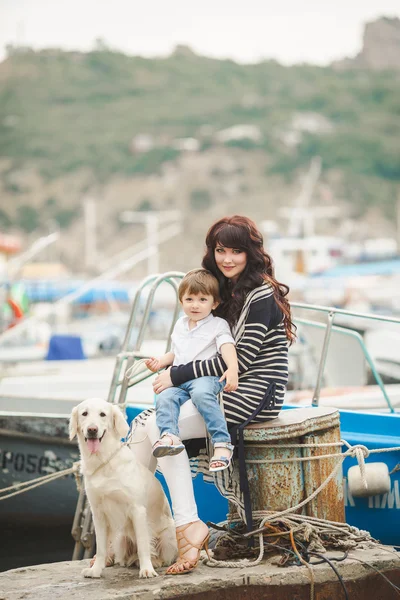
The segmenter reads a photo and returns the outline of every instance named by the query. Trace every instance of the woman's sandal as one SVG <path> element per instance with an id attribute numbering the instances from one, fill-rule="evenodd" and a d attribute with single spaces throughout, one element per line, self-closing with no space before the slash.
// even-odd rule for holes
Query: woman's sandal
<path id="1" fill-rule="evenodd" d="M 177 436 L 170 434 L 164 434 L 153 446 L 153 457 L 160 458 L 166 456 L 176 455 L 182 452 L 185 448 L 184 444 L 181 441 Z M 169 443 L 165 443 L 168 439 Z"/>
<path id="2" fill-rule="evenodd" d="M 230 465 L 232 461 L 233 455 L 234 446 L 228 443 L 218 442 L 214 446 L 214 452 L 216 448 L 224 448 L 230 451 L 230 456 L 224 456 L 218 457 L 214 455 L 210 460 L 209 467 L 209 472 L 218 472 L 227 469 Z M 223 464 L 217 464 L 221 462 Z"/>
<path id="3" fill-rule="evenodd" d="M 189 573 L 197 567 L 199 562 L 201 550 L 204 548 L 209 558 L 210 556 L 208 545 L 210 535 L 209 532 L 200 544 L 194 544 L 188 540 L 184 532 L 194 523 L 190 522 L 178 531 L 176 531 L 176 537 L 178 545 L 178 549 L 179 555 L 178 560 L 167 569 L 166 575 L 177 575 Z M 193 548 L 197 549 L 197 555 L 195 559 L 190 560 L 184 557 L 185 554 Z M 183 565 L 183 570 L 178 568 Z M 189 567 L 185 566 L 189 564 Z"/>

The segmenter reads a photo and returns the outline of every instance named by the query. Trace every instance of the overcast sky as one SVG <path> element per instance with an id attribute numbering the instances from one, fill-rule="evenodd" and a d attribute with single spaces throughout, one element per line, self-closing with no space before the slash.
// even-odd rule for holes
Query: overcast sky
<path id="1" fill-rule="evenodd" d="M 129 54 L 148 56 L 167 55 L 177 43 L 190 45 L 196 52 L 213 57 L 229 57 L 241 62 L 253 62 L 265 58 L 273 58 L 284 64 L 307 62 L 324 65 L 338 58 L 353 56 L 360 50 L 364 23 L 382 16 L 400 16 L 400 0 L 196 0 L 82 0 L 0 0 L 0 60 L 4 59 L 4 46 L 9 43 L 32 46 L 36 48 L 49 47 L 90 50 L 96 38 L 102 38 L 111 46 Z"/>

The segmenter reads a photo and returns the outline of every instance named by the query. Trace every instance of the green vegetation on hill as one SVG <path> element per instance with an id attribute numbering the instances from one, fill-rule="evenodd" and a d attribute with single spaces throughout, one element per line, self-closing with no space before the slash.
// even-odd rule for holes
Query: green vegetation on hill
<path id="1" fill-rule="evenodd" d="M 269 171 L 287 176 L 307 164 L 313 155 L 320 154 L 324 170 L 337 169 L 343 172 L 348 186 L 357 185 L 367 189 L 385 179 L 385 193 L 394 196 L 394 182 L 400 182 L 400 77 L 393 72 L 341 71 L 307 65 L 284 67 L 272 61 L 251 65 L 241 65 L 229 60 L 216 60 L 181 52 L 164 59 L 146 59 L 128 56 L 106 49 L 86 53 L 53 51 L 31 52 L 14 51 L 0 66 L 0 156 L 11 158 L 15 167 L 34 162 L 49 180 L 84 167 L 90 167 L 98 180 L 104 181 L 115 172 L 130 175 L 156 173 L 163 162 L 173 159 L 180 153 L 168 143 L 177 137 L 200 137 L 199 128 L 208 124 L 215 131 L 237 124 L 251 124 L 260 127 L 263 138 L 259 143 L 242 141 L 236 144 L 248 151 L 261 147 L 269 157 Z M 333 129 L 328 133 L 305 133 L 297 147 L 285 147 L 281 134 L 290 127 L 294 113 L 315 112 L 329 120 Z M 147 153 L 132 154 L 131 139 L 139 133 L 150 133 L 164 142 Z M 211 142 L 203 139 L 203 149 Z"/>

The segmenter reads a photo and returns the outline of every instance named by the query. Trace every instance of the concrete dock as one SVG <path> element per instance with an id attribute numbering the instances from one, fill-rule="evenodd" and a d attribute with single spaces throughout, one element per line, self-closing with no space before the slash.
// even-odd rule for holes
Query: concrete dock
<path id="1" fill-rule="evenodd" d="M 89 560 L 54 563 L 16 569 L 0 573 L 0 600 L 161 600 L 173 598 L 177 600 L 243 600 L 310 600 L 310 573 L 306 566 L 278 567 L 279 557 L 275 556 L 264 560 L 256 566 L 235 568 L 211 568 L 203 564 L 190 574 L 177 576 L 163 576 L 165 569 L 158 570 L 160 577 L 146 580 L 138 578 L 138 569 L 115 566 L 106 569 L 102 579 L 85 579 L 81 574 L 82 569 L 88 566 Z M 351 551 L 345 561 L 333 563 L 342 577 L 351 600 L 397 600 L 399 593 L 376 570 L 380 570 L 395 586 L 400 586 L 400 556 L 392 547 L 376 547 Z M 312 567 L 315 586 L 314 600 L 343 600 L 344 593 L 336 575 L 327 563 L 323 563 Z M 342 554 L 337 552 L 330 552 L 325 555 L 331 559 Z"/>

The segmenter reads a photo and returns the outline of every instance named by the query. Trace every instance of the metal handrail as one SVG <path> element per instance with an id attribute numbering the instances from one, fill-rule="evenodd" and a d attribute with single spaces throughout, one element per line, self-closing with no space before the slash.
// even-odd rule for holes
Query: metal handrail
<path id="1" fill-rule="evenodd" d="M 344 327 L 334 327 L 333 325 L 336 315 L 350 316 L 362 319 L 392 323 L 400 325 L 400 319 L 395 317 L 389 317 L 364 313 L 331 307 L 294 302 L 291 303 L 292 308 L 297 308 L 306 310 L 310 310 L 322 313 L 327 313 L 327 323 L 322 323 L 309 321 L 299 318 L 295 319 L 296 322 L 303 323 L 319 327 L 326 327 L 326 329 L 318 368 L 318 372 L 312 400 L 312 406 L 318 406 L 323 378 L 331 336 L 332 331 L 338 331 L 344 334 L 351 335 L 358 340 L 366 360 L 371 369 L 373 375 L 377 384 L 381 390 L 391 413 L 396 412 L 390 400 L 383 382 L 368 351 L 360 334 Z"/>
<path id="2" fill-rule="evenodd" d="M 327 307 L 325 306 L 308 304 L 296 302 L 290 302 L 292 307 L 323 312 L 333 313 L 334 315 L 355 316 L 353 317 L 364 318 L 370 320 L 375 320 L 395 323 L 400 325 L 400 318 L 364 313 L 342 309 L 339 309 L 335 307 Z"/>
<path id="3" fill-rule="evenodd" d="M 167 339 L 166 352 L 168 352 L 171 342 L 170 338 L 174 326 L 178 317 L 180 308 L 178 294 L 178 280 L 183 278 L 184 273 L 176 271 L 172 271 L 164 274 L 159 274 L 151 275 L 144 279 L 137 290 L 135 296 L 123 343 L 120 351 L 116 358 L 115 364 L 109 391 L 108 401 L 112 403 L 116 403 L 116 394 L 118 387 L 120 391 L 117 403 L 122 406 L 125 405 L 127 392 L 130 387 L 152 376 L 152 373 L 145 369 L 133 378 L 129 380 L 124 376 L 126 372 L 136 361 L 144 356 L 141 352 L 141 348 L 149 321 L 151 310 L 156 292 L 159 286 L 163 283 L 167 283 L 172 286 L 176 293 L 176 300 L 170 328 Z M 133 350 L 130 349 L 130 342 L 133 330 L 138 318 L 139 309 L 144 291 L 150 284 L 151 286 L 141 320 L 137 338 Z M 121 379 L 122 370 L 125 372 Z M 125 369 L 122 369 L 125 363 Z"/>

